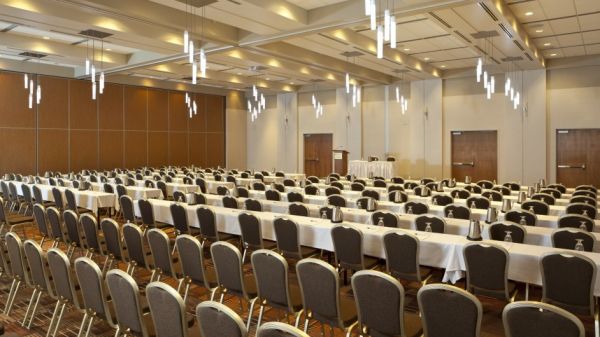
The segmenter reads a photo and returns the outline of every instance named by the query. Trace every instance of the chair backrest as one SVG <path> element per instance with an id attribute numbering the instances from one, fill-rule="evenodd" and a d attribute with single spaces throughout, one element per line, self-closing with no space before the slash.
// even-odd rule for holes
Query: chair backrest
<path id="1" fill-rule="evenodd" d="M 118 259 L 121 259 L 123 255 L 123 252 L 121 244 L 121 235 L 119 230 L 119 226 L 115 220 L 110 218 L 105 218 L 101 220 L 100 226 L 103 233 L 106 245 L 106 250 L 110 257 Z"/>
<path id="2" fill-rule="evenodd" d="M 8 253 L 7 257 L 10 262 L 10 266 L 11 272 L 13 277 L 26 282 L 27 284 L 31 284 L 28 270 L 26 264 L 25 258 L 25 254 L 22 241 L 16 233 L 12 232 L 7 232 L 5 236 L 5 240 L 6 248 Z"/>
<path id="3" fill-rule="evenodd" d="M 565 214 L 560 216 L 558 220 L 558 228 L 575 228 L 584 229 L 590 232 L 594 231 L 595 224 L 593 220 L 586 216 L 575 214 Z"/>
<path id="4" fill-rule="evenodd" d="M 153 226 L 155 222 L 153 209 L 152 205 L 149 200 L 144 199 L 140 199 L 139 201 L 138 199 L 138 206 L 140 211 L 142 222 L 145 225 L 149 226 Z"/>
<path id="5" fill-rule="evenodd" d="M 432 203 L 441 206 L 445 206 L 453 203 L 454 201 L 455 200 L 451 197 L 453 196 L 442 194 L 437 194 L 432 196 Z"/>
<path id="6" fill-rule="evenodd" d="M 467 185 L 463 188 L 467 191 L 474 194 L 481 194 L 483 190 L 482 189 L 480 186 L 476 185 Z"/>
<path id="7" fill-rule="evenodd" d="M 386 233 L 383 238 L 384 248 L 386 259 L 386 270 L 393 276 L 401 279 L 420 282 L 421 278 L 419 263 L 419 259 L 420 243 L 418 238 L 411 233 L 400 230 L 395 230 Z"/>
<path id="8" fill-rule="evenodd" d="M 184 234 L 178 236 L 176 239 L 176 245 L 182 270 L 183 276 L 198 284 L 203 284 L 208 289 L 210 288 L 209 281 L 205 279 L 206 271 L 204 261 L 203 247 L 199 240 L 191 235 Z"/>
<path id="9" fill-rule="evenodd" d="M 403 191 L 399 190 L 395 190 L 388 193 L 388 200 L 391 201 L 396 202 L 397 195 L 399 195 L 400 196 L 399 203 L 402 203 L 407 201 L 408 199 L 408 195 Z"/>
<path id="10" fill-rule="evenodd" d="M 52 194 L 54 201 L 55 204 L 58 209 L 62 211 L 65 207 L 61 192 L 58 188 L 54 187 L 53 189 L 52 187 Z"/>
<path id="11" fill-rule="evenodd" d="M 579 239 L 583 247 L 584 251 L 592 252 L 596 241 L 594 236 L 586 230 L 583 230 L 575 228 L 560 228 L 553 231 L 551 236 L 552 240 L 552 244 L 554 248 L 569 249 L 574 250 Z"/>
<path id="12" fill-rule="evenodd" d="M 140 303 L 138 286 L 134 279 L 127 273 L 119 269 L 112 269 L 106 275 L 106 283 L 113 302 L 116 316 L 119 328 L 123 331 L 129 331 L 132 335 L 146 337 L 148 336 L 148 332 L 142 316 L 142 309 Z"/>
<path id="13" fill-rule="evenodd" d="M 269 322 L 260 326 L 257 331 L 257 337 L 309 337 L 309 335 L 295 327 L 281 322 Z"/>
<path id="14" fill-rule="evenodd" d="M 98 226 L 96 218 L 90 213 L 86 213 L 81 216 L 79 220 L 81 228 L 83 235 L 82 234 L 83 239 L 84 247 L 90 251 L 90 252 L 102 254 L 102 250 L 100 242 L 98 235 Z"/>
<path id="15" fill-rule="evenodd" d="M 121 184 L 117 184 L 116 186 L 117 196 L 119 197 L 127 195 L 127 190 L 125 186 L 126 185 Z"/>
<path id="16" fill-rule="evenodd" d="M 276 201 L 280 201 L 281 199 L 280 192 L 276 190 L 270 189 L 265 192 L 265 195 L 267 200 Z"/>
<path id="17" fill-rule="evenodd" d="M 468 190 L 464 189 L 456 189 L 451 191 L 451 196 L 456 199 L 456 198 L 461 199 L 465 199 L 469 198 L 471 194 Z"/>
<path id="18" fill-rule="evenodd" d="M 154 228 L 147 231 L 147 238 L 154 263 L 154 268 L 160 271 L 164 275 L 174 277 L 176 277 L 173 261 L 171 254 L 172 249 L 171 248 L 169 239 L 165 232 L 157 228 Z"/>
<path id="19" fill-rule="evenodd" d="M 561 184 L 550 184 L 546 186 L 548 187 L 546 188 L 558 190 L 559 192 L 565 194 L 567 190 L 565 186 Z"/>
<path id="20" fill-rule="evenodd" d="M 307 185 L 304 189 L 305 194 L 308 195 L 318 195 L 319 193 L 319 188 L 315 186 Z"/>
<path id="21" fill-rule="evenodd" d="M 404 188 L 407 189 L 413 190 L 415 188 L 419 186 L 419 184 L 415 182 L 414 182 L 409 181 L 404 183 Z"/>
<path id="22" fill-rule="evenodd" d="M 570 203 L 570 204 L 566 206 L 565 212 L 568 214 L 577 214 L 586 216 L 590 218 L 591 219 L 596 219 L 597 214 L 597 210 L 596 205 L 592 205 L 584 203 Z"/>
<path id="23" fill-rule="evenodd" d="M 330 186 L 336 187 L 340 189 L 340 190 L 344 190 L 344 186 L 341 182 L 337 181 L 332 181 L 330 184 Z"/>
<path id="24" fill-rule="evenodd" d="M 304 197 L 301 193 L 295 192 L 289 192 L 287 195 L 287 201 L 290 202 L 298 202 L 303 203 L 304 201 Z"/>
<path id="25" fill-rule="evenodd" d="M 444 216 L 448 218 L 453 218 L 469 220 L 471 216 L 471 212 L 470 209 L 464 206 L 455 204 L 451 204 L 444 207 Z"/>
<path id="26" fill-rule="evenodd" d="M 260 201 L 255 199 L 246 199 L 244 202 L 245 206 L 248 211 L 253 211 L 262 212 L 263 210 L 262 205 Z"/>
<path id="27" fill-rule="evenodd" d="M 214 241 L 218 241 L 218 233 L 216 221 L 216 216 L 213 210 L 207 207 L 200 207 L 196 209 L 196 213 L 199 223 L 200 228 L 200 232 L 203 238 L 208 239 Z"/>
<path id="28" fill-rule="evenodd" d="M 146 286 L 145 293 L 155 330 L 156 337 L 169 337 L 173 336 L 188 337 L 188 326 L 184 301 L 178 292 L 169 285 L 161 282 L 152 282 Z"/>
<path id="29" fill-rule="evenodd" d="M 170 204 L 170 210 L 173 221 L 174 228 L 178 233 L 185 234 L 189 234 L 189 228 L 187 215 L 187 211 L 183 205 L 176 203 Z"/>
<path id="30" fill-rule="evenodd" d="M 39 244 L 33 240 L 26 240 L 23 244 L 23 249 L 26 261 L 29 269 L 31 285 L 38 289 L 47 293 L 51 296 L 55 298 L 54 290 L 50 282 L 49 272 L 46 268 L 46 256 Z"/>
<path id="31" fill-rule="evenodd" d="M 502 314 L 504 329 L 506 337 L 585 337 L 585 330 L 581 320 L 569 312 L 560 308 L 546 303 L 529 301 L 521 301 L 508 304 L 504 309 Z"/>
<path id="32" fill-rule="evenodd" d="M 502 194 L 500 195 L 507 196 L 511 194 L 511 189 L 505 186 L 495 186 L 491 189 L 498 192 Z"/>
<path id="33" fill-rule="evenodd" d="M 398 224 L 399 224 L 399 220 L 398 216 L 394 213 L 386 211 L 377 211 L 372 213 L 371 218 L 371 223 L 374 225 L 379 225 L 380 219 L 383 223 L 383 226 L 388 227 L 395 228 L 399 227 Z"/>
<path id="34" fill-rule="evenodd" d="M 543 289 L 542 302 L 553 304 L 574 313 L 586 315 L 594 315 L 594 300 L 593 300 L 597 269 L 595 262 L 586 256 L 572 252 L 565 251 L 560 253 L 550 252 L 543 255 L 540 261 Z"/>
<path id="35" fill-rule="evenodd" d="M 534 200 L 541 201 L 547 204 L 548 205 L 554 205 L 556 202 L 555 198 L 550 194 L 541 193 L 537 193 L 531 196 L 531 200 Z"/>
<path id="36" fill-rule="evenodd" d="M 211 254 L 216 274 L 217 280 L 219 287 L 225 289 L 230 293 L 248 298 L 243 279 L 242 264 L 242 256 L 238 248 L 237 248 L 229 242 L 220 241 L 213 243 L 210 247 Z"/>
<path id="37" fill-rule="evenodd" d="M 489 235 L 490 239 L 500 241 L 505 241 L 506 236 L 510 235 L 512 242 L 519 243 L 524 243 L 526 235 L 526 228 L 523 226 L 513 222 L 509 221 L 498 221 L 493 223 L 488 227 Z"/>
<path id="38" fill-rule="evenodd" d="M 86 257 L 81 257 L 75 260 L 75 273 L 80 286 L 83 303 L 83 308 L 106 320 L 111 326 L 115 326 L 106 298 L 104 291 L 104 281 L 102 276 L 102 272 L 96 263 L 92 260 Z"/>
<path id="39" fill-rule="evenodd" d="M 199 186 L 202 193 L 206 193 L 207 192 L 206 187 L 206 181 L 202 178 L 197 178 L 195 181 L 196 185 Z"/>
<path id="40" fill-rule="evenodd" d="M 482 306 L 479 300 L 471 294 L 459 288 L 453 286 L 442 284 L 430 284 L 422 287 L 419 291 L 417 296 L 419 307 L 421 311 L 421 318 L 423 325 L 424 336 L 431 337 L 459 336 L 464 337 L 478 337 L 480 333 L 482 314 Z"/>
<path id="41" fill-rule="evenodd" d="M 549 213 L 549 205 L 542 201 L 536 200 L 527 200 L 521 204 L 521 209 L 530 211 L 537 215 L 548 215 Z"/>
<path id="42" fill-rule="evenodd" d="M 488 180 L 480 180 L 476 182 L 476 186 L 477 185 L 483 189 L 490 189 L 494 187 L 494 183 Z"/>
<path id="43" fill-rule="evenodd" d="M 496 191 L 492 190 L 487 190 L 482 193 L 482 197 L 492 201 L 497 201 L 499 202 L 503 200 L 503 196 L 501 192 Z"/>
<path id="44" fill-rule="evenodd" d="M 330 186 L 325 189 L 325 194 L 326 196 L 337 195 L 341 195 L 341 191 L 340 189 L 336 187 Z"/>
<path id="45" fill-rule="evenodd" d="M 242 243 L 245 249 L 249 248 L 254 249 L 263 248 L 262 232 L 261 227 L 260 220 L 254 215 L 247 212 L 243 212 L 238 215 L 238 220 L 240 228 Z"/>
<path id="46" fill-rule="evenodd" d="M 33 205 L 33 215 L 37 226 L 40 233 L 43 237 L 45 237 L 49 236 L 48 225 L 48 220 L 46 210 L 44 206 L 37 203 Z"/>
<path id="47" fill-rule="evenodd" d="M 466 199 L 466 201 L 467 207 L 471 208 L 482 209 L 486 209 L 490 207 L 490 200 L 486 198 L 473 196 Z"/>
<path id="48" fill-rule="evenodd" d="M 225 305 L 218 302 L 208 301 L 203 301 L 198 304 L 196 308 L 196 315 L 201 336 L 206 337 L 220 337 L 224 336 L 233 337 L 245 337 L 248 335 L 246 327 L 244 323 L 237 313 Z"/>
<path id="49" fill-rule="evenodd" d="M 291 203 L 289 206 L 289 213 L 290 215 L 301 216 L 308 216 L 309 212 L 308 208 L 304 205 L 296 202 L 297 203 Z"/>
<path id="50" fill-rule="evenodd" d="M 224 196 L 223 195 L 222 200 L 223 207 L 232 209 L 236 209 L 238 208 L 238 204 L 237 199 L 231 196 Z"/>
<path id="51" fill-rule="evenodd" d="M 404 329 L 404 289 L 400 282 L 391 276 L 382 272 L 370 270 L 363 270 L 354 274 L 351 281 L 358 315 L 358 321 L 362 328 L 368 335 L 377 336 L 405 336 Z"/>
<path id="52" fill-rule="evenodd" d="M 335 194 L 334 195 L 330 195 L 327 197 L 329 205 L 341 207 L 346 207 L 346 200 L 343 196 Z"/>
<path id="53" fill-rule="evenodd" d="M 561 198 L 562 192 L 557 189 L 549 188 L 543 188 L 545 189 L 541 189 L 540 192 L 542 194 L 547 194 L 552 196 L 556 199 L 557 199 Z"/>
<path id="54" fill-rule="evenodd" d="M 76 212 L 72 210 L 65 210 L 63 213 L 63 217 L 67 236 L 66 238 L 69 244 L 79 247 L 81 246 L 81 243 L 79 229 L 79 218 Z"/>
<path id="55" fill-rule="evenodd" d="M 264 191 L 266 190 L 266 187 L 264 183 L 260 182 L 255 182 L 252 184 L 252 188 L 253 190 Z M 262 180 L 262 175 L 261 178 Z"/>
<path id="56" fill-rule="evenodd" d="M 587 190 L 577 190 L 572 193 L 572 196 L 587 196 L 592 198 L 596 200 L 597 196 L 596 192 L 591 191 Z"/>
<path id="57" fill-rule="evenodd" d="M 67 209 L 77 212 L 77 205 L 74 192 L 72 190 L 68 189 L 67 189 L 64 191 L 67 203 Z"/>
<path id="58" fill-rule="evenodd" d="M 52 248 L 47 251 L 46 256 L 55 291 L 58 298 L 68 302 L 69 303 L 80 309 L 81 308 L 75 287 L 75 283 L 73 279 L 70 260 L 64 252 L 57 248 Z"/>
<path id="59" fill-rule="evenodd" d="M 583 190 L 587 191 L 591 191 L 595 193 L 597 193 L 597 188 L 595 186 L 591 185 L 580 185 L 575 188 L 576 191 Z"/>
<path id="60" fill-rule="evenodd" d="M 507 274 L 509 259 L 508 251 L 502 246 L 490 243 L 471 242 L 464 246 L 463 251 L 467 274 L 467 290 L 473 293 L 497 298 L 509 301 Z"/>
<path id="61" fill-rule="evenodd" d="M 283 217 L 279 217 L 274 220 L 273 224 L 276 238 L 277 245 L 277 249 L 285 256 L 291 256 L 297 258 L 302 258 L 302 252 L 299 241 L 299 237 L 298 224 L 294 221 L 288 218 Z"/>
<path id="62" fill-rule="evenodd" d="M 426 231 L 428 224 L 432 232 L 439 233 L 445 233 L 445 220 L 439 216 L 422 214 L 415 218 L 415 228 L 419 231 Z"/>
<path id="63" fill-rule="evenodd" d="M 429 209 L 428 205 L 424 203 L 420 202 L 414 202 L 410 201 L 405 203 L 404 208 L 404 212 L 408 214 L 415 214 L 419 215 L 420 214 L 424 214 L 428 213 Z"/>
<path id="64" fill-rule="evenodd" d="M 236 187 L 237 191 L 237 193 L 238 197 L 247 198 L 249 197 L 249 192 L 247 188 L 243 187 Z"/>
<path id="65" fill-rule="evenodd" d="M 136 266 L 147 267 L 148 264 L 146 257 L 146 252 L 144 248 L 144 243 L 145 239 L 143 234 L 141 230 L 138 225 L 131 223 L 127 223 L 122 226 L 122 234 L 125 246 L 127 249 L 127 254 L 130 261 L 135 262 Z"/>
<path id="66" fill-rule="evenodd" d="M 537 217 L 534 213 L 527 210 L 510 210 L 505 215 L 505 220 L 517 223 L 521 225 L 534 226 L 537 224 Z"/>
<path id="67" fill-rule="evenodd" d="M 359 229 L 346 225 L 341 224 L 332 227 L 331 234 L 334 247 L 336 265 L 353 270 L 360 270 L 364 269 L 363 242 L 362 234 Z"/>
<path id="68" fill-rule="evenodd" d="M 135 223 L 135 216 L 134 212 L 133 199 L 128 195 L 123 195 L 119 197 L 119 200 L 124 220 L 128 221 L 132 223 Z"/>
<path id="69" fill-rule="evenodd" d="M 257 287 L 258 297 L 262 300 L 266 300 L 269 305 L 284 309 L 290 312 L 294 312 L 291 296 L 289 289 L 288 270 L 288 264 L 284 257 L 271 250 L 261 249 L 252 253 L 251 258 L 252 265 Z"/>
<path id="70" fill-rule="evenodd" d="M 367 189 L 367 190 L 362 191 L 361 195 L 364 197 L 370 197 L 376 200 L 380 200 L 380 197 L 379 192 L 375 191 L 376 190 L 371 190 Z"/>
<path id="71" fill-rule="evenodd" d="M 40 189 L 38 186 L 34 185 L 32 188 L 35 201 L 38 203 L 42 203 L 44 202 L 42 194 Z"/>
<path id="72" fill-rule="evenodd" d="M 593 205 L 597 205 L 597 201 L 595 198 L 586 196 L 584 195 L 580 195 L 578 196 L 574 196 L 569 199 L 569 203 L 581 203 Z"/>
<path id="73" fill-rule="evenodd" d="M 31 192 L 30 186 L 26 184 L 22 184 L 21 187 L 21 189 L 24 201 L 27 203 L 31 204 L 33 200 Z"/>

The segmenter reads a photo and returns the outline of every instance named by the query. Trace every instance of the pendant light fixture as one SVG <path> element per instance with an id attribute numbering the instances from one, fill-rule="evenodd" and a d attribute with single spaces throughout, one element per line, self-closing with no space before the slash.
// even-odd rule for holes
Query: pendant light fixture
<path id="1" fill-rule="evenodd" d="M 370 16 L 370 30 L 376 31 L 377 49 L 377 56 L 379 59 L 383 58 L 383 53 L 384 41 L 390 41 L 390 47 L 394 49 L 397 47 L 397 30 L 396 26 L 397 22 L 394 14 L 393 13 L 395 9 L 395 1 L 392 0 L 392 7 L 389 6 L 389 1 L 386 1 L 387 7 L 383 11 L 383 22 L 378 25 L 377 20 L 377 11 L 376 0 L 365 0 L 365 15 Z"/>

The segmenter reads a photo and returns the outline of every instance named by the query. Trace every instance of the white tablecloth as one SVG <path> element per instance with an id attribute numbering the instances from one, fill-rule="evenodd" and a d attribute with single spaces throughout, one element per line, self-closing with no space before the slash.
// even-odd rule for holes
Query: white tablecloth
<path id="1" fill-rule="evenodd" d="M 353 160 L 349 161 L 348 174 L 353 175 L 359 177 L 368 177 L 370 172 L 375 176 L 379 176 L 383 177 L 387 179 L 393 177 L 393 162 L 383 161 L 373 161 L 371 162 L 359 160 Z"/>

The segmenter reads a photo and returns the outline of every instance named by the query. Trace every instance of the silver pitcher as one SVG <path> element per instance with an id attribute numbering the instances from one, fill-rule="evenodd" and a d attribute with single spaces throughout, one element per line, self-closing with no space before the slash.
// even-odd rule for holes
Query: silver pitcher
<path id="1" fill-rule="evenodd" d="M 503 199 L 502 204 L 501 212 L 504 213 L 505 213 L 511 210 L 512 208 L 512 201 L 509 199 Z"/>
<path id="2" fill-rule="evenodd" d="M 187 193 L 186 196 L 187 204 L 190 205 L 195 205 L 197 204 L 197 200 L 194 194 L 195 193 Z"/>
<path id="3" fill-rule="evenodd" d="M 525 192 L 524 191 L 520 191 L 518 196 L 517 203 L 520 204 L 521 204 L 527 200 L 527 196 Z"/>
<path id="4" fill-rule="evenodd" d="M 368 178 L 371 179 L 372 179 L 374 175 L 373 172 L 369 171 L 371 172 L 368 172 Z"/>
<path id="5" fill-rule="evenodd" d="M 449 180 L 448 185 L 449 188 L 453 188 L 456 187 L 456 180 L 455 178 L 451 178 L 453 179 Z"/>
<path id="6" fill-rule="evenodd" d="M 401 191 L 395 191 L 394 196 L 394 202 L 397 203 L 401 203 L 403 202 L 402 197 Z"/>
<path id="7" fill-rule="evenodd" d="M 546 182 L 544 178 L 541 178 L 539 182 L 540 187 L 544 188 L 545 186 L 546 188 Z"/>
<path id="8" fill-rule="evenodd" d="M 369 197 L 367 200 L 366 209 L 366 211 L 370 212 L 374 212 L 377 208 L 377 203 L 375 200 L 375 199 Z"/>
<path id="9" fill-rule="evenodd" d="M 487 210 L 485 223 L 490 224 L 497 221 L 498 215 L 497 209 L 494 207 L 489 207 Z"/>
<path id="10" fill-rule="evenodd" d="M 437 192 L 443 192 L 444 190 L 444 186 L 443 181 L 442 183 L 441 181 L 437 183 Z"/>
<path id="11" fill-rule="evenodd" d="M 472 179 L 471 178 L 471 177 L 467 175 L 466 177 L 465 175 L 465 179 L 464 183 L 467 184 L 471 184 Z"/>
<path id="12" fill-rule="evenodd" d="M 529 186 L 527 192 L 527 197 L 531 197 L 536 193 L 535 191 L 535 187 L 531 186 Z"/>
<path id="13" fill-rule="evenodd" d="M 339 206 L 335 206 L 332 211 L 331 222 L 334 223 L 339 223 L 343 222 L 343 213 L 340 207 Z"/>
<path id="14" fill-rule="evenodd" d="M 534 187 L 535 191 L 535 193 L 539 193 L 541 189 L 540 183 L 535 183 Z"/>
<path id="15" fill-rule="evenodd" d="M 420 196 L 423 197 L 427 197 L 431 195 L 431 191 L 428 187 L 422 186 Z"/>
<path id="16" fill-rule="evenodd" d="M 481 226 L 479 222 L 479 220 L 476 220 L 472 219 L 471 221 L 470 219 L 469 229 L 468 236 L 467 234 L 467 239 L 471 241 L 480 241 L 482 240 L 481 231 Z"/>

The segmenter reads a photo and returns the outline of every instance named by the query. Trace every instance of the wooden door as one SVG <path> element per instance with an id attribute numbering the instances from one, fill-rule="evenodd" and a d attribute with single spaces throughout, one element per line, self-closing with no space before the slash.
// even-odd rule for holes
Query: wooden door
<path id="1" fill-rule="evenodd" d="M 324 177 L 332 172 L 332 134 L 304 134 L 304 173 L 309 176 L 313 175 L 319 177 Z"/>
<path id="2" fill-rule="evenodd" d="M 470 176 L 473 182 L 484 179 L 489 180 L 497 180 L 497 131 L 451 131 L 451 157 L 452 177 L 459 181 L 464 181 L 465 176 Z"/>
<path id="3" fill-rule="evenodd" d="M 584 184 L 591 184 L 595 186 L 600 186 L 600 129 L 571 129 L 567 130 L 557 130 L 556 169 L 556 173 L 557 181 L 568 187 L 574 187 Z"/>

